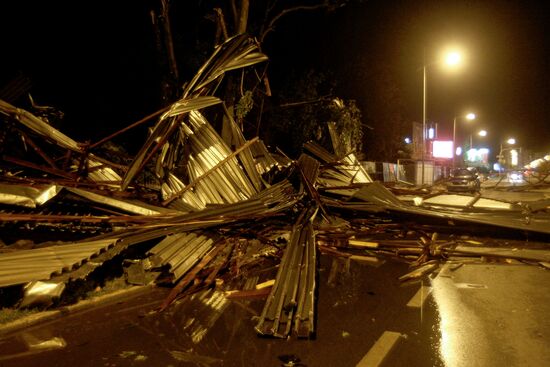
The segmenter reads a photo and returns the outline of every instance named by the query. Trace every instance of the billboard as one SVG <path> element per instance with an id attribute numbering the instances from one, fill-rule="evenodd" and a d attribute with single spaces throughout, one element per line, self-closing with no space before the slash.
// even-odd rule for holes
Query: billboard
<path id="1" fill-rule="evenodd" d="M 432 149 L 433 157 L 436 158 L 443 158 L 452 159 L 453 157 L 453 141 L 448 141 L 434 140 L 432 143 Z"/>

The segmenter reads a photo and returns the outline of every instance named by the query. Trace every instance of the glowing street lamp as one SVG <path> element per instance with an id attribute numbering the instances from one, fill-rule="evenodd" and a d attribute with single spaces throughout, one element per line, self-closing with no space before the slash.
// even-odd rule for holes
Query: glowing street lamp
<path id="1" fill-rule="evenodd" d="M 476 134 L 478 135 L 482 137 L 488 136 L 487 135 L 487 131 L 485 130 L 481 130 Z M 472 134 L 470 134 L 470 144 L 469 148 L 470 150 L 473 149 L 473 141 Z"/>
<path id="2" fill-rule="evenodd" d="M 461 118 L 465 118 L 467 120 L 474 120 L 476 117 L 477 116 L 473 113 L 469 113 L 463 116 L 455 116 L 453 120 L 453 147 L 455 147 L 454 149 L 456 149 L 456 126 L 457 119 Z M 453 168 L 455 165 L 455 158 L 453 155 Z"/>
<path id="3" fill-rule="evenodd" d="M 458 66 L 461 64 L 462 58 L 461 54 L 457 51 L 450 51 L 452 52 L 448 52 L 445 56 L 445 63 L 449 66 L 453 67 Z"/>
<path id="4" fill-rule="evenodd" d="M 422 130 L 422 180 L 421 178 L 422 186 L 424 183 L 424 165 L 426 145 L 426 104 L 427 82 L 427 67 L 431 65 L 427 65 L 424 61 L 423 70 L 423 107 Z M 433 63 L 433 64 L 442 62 L 449 68 L 455 69 L 462 64 L 462 55 L 459 51 L 455 50 L 450 50 L 444 53 L 443 61 Z M 454 145 L 454 133 L 453 135 L 453 147 Z M 454 155 L 453 157 L 453 164 L 454 162 Z"/>

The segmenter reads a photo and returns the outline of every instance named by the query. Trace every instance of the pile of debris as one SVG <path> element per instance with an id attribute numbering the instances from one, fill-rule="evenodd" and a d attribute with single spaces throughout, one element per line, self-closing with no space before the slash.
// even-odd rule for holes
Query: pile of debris
<path id="1" fill-rule="evenodd" d="M 463 224 L 545 235 L 550 233 L 549 203 L 527 206 L 468 196 L 463 206 L 426 196 L 410 202 L 403 194 L 400 198 L 383 185 L 372 180 L 353 153 L 340 158 L 312 141 L 304 145 L 304 153 L 296 160 L 271 152 L 258 137 L 247 141 L 223 102 L 213 94 L 228 71 L 252 67 L 267 60 L 252 39 L 240 34 L 219 46 L 191 81 L 185 85 L 181 99 L 165 109 L 94 144 L 82 144 L 65 135 L 34 114 L 0 100 L 0 121 L 3 125 L 0 196 L 0 223 L 3 242 L 12 244 L 0 246 L 0 292 L 3 307 L 54 307 L 68 301 L 70 292 L 102 274 L 124 275 L 129 283 L 169 285 L 172 289 L 159 310 L 164 310 L 179 297 L 207 287 L 218 287 L 226 292 L 226 298 L 261 297 L 267 299 L 255 329 L 260 335 L 310 337 L 315 333 L 316 272 L 319 252 L 340 258 L 376 264 L 391 259 L 409 263 L 412 271 L 399 279 L 404 282 L 412 281 L 435 270 L 452 255 L 514 259 L 544 265 L 544 261 L 519 253 L 513 255 L 480 249 L 479 244 L 444 231 L 451 224 L 457 229 Z M 103 156 L 101 148 L 115 137 L 154 118 L 158 118 L 138 153 L 130 158 L 112 151 Z M 20 241 L 24 236 L 42 239 L 39 244 Z M 268 266 L 273 272 L 257 272 Z M 221 126 L 222 135 L 213 126 Z"/>

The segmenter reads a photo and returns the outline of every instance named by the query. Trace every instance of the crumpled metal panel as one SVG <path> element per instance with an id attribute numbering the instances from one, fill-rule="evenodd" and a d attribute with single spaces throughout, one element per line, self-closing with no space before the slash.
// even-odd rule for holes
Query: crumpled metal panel
<path id="1" fill-rule="evenodd" d="M 62 147 L 81 153 L 82 152 L 77 142 L 46 123 L 42 120 L 26 110 L 16 107 L 0 99 L 0 112 L 9 115 L 15 116 L 19 122 L 35 132 L 54 141 Z"/>
<path id="2" fill-rule="evenodd" d="M 304 210 L 293 228 L 290 240 L 281 261 L 275 282 L 255 328 L 259 334 L 283 338 L 288 337 L 294 324 L 294 333 L 300 337 L 311 337 L 314 333 L 314 309 L 316 262 L 315 234 L 311 222 L 318 211 L 314 208 L 309 208 Z"/>
<path id="3" fill-rule="evenodd" d="M 437 206 L 438 205 L 445 206 L 468 207 L 483 209 L 508 210 L 518 209 L 511 203 L 493 199 L 454 194 L 442 194 L 423 199 L 421 205 Z"/>
<path id="4" fill-rule="evenodd" d="M 65 187 L 66 190 L 94 202 L 104 204 L 116 208 L 124 210 L 124 211 L 138 215 L 147 215 L 170 214 L 176 214 L 176 211 L 162 207 L 155 206 L 138 201 L 124 200 L 102 195 L 89 191 L 77 188 Z"/>
<path id="5" fill-rule="evenodd" d="M 254 158 L 255 166 L 257 171 L 260 175 L 264 174 L 268 172 L 274 168 L 281 169 L 289 166 L 293 162 L 289 159 L 284 161 L 280 160 L 281 161 L 276 160 L 273 156 L 268 150 L 263 141 L 259 140 L 258 143 L 251 146 L 251 151 Z"/>
<path id="6" fill-rule="evenodd" d="M 65 283 L 50 282 L 36 281 L 32 281 L 25 286 L 24 291 L 24 295 L 22 300 L 19 305 L 20 308 L 28 307 L 32 305 L 36 305 L 40 304 L 49 306 L 53 301 L 54 298 L 60 297 L 65 288 Z"/>
<path id="7" fill-rule="evenodd" d="M 308 142 L 303 146 L 315 156 L 319 158 L 325 165 L 318 179 L 318 183 L 325 187 L 330 187 L 345 186 L 358 183 L 369 183 L 373 181 L 353 153 L 351 153 L 340 159 L 331 153 L 315 142 Z"/>
<path id="8" fill-rule="evenodd" d="M 205 234 L 187 233 L 179 233 L 168 236 L 155 246 L 148 253 L 153 255 L 151 260 L 154 267 L 169 266 L 169 271 L 173 274 L 175 282 L 191 269 L 213 246 L 214 240 Z"/>
<path id="9" fill-rule="evenodd" d="M 189 112 L 188 123 L 182 123 L 180 130 L 180 135 L 186 135 L 189 152 L 187 167 L 189 181 L 187 185 L 174 175 L 169 174 L 162 187 L 163 198 L 170 200 L 176 198 L 185 204 L 196 209 L 203 209 L 209 204 L 218 204 L 233 203 L 247 199 L 258 192 L 250 177 L 241 166 L 236 156 L 240 150 L 233 152 L 211 126 L 201 113 L 197 111 Z M 240 148 L 243 153 L 255 140 Z M 173 168 L 166 164 L 162 166 L 169 171 Z"/>
<path id="10" fill-rule="evenodd" d="M 45 203 L 55 196 L 61 191 L 62 187 L 55 185 L 50 185 L 42 188 L 29 186 L 6 184 L 0 184 L 0 203 L 11 205 L 24 206 L 24 207 L 35 208 Z"/>
<path id="11" fill-rule="evenodd" d="M 254 40 L 245 34 L 241 34 L 230 38 L 217 47 L 212 55 L 199 70 L 193 79 L 186 86 L 183 93 L 184 97 L 193 94 L 202 94 L 204 88 L 216 82 L 225 72 L 253 65 L 268 60 L 267 56 L 261 53 L 257 44 Z"/>
<path id="12" fill-rule="evenodd" d="M 214 97 L 201 97 L 209 92 L 209 86 L 220 79 L 227 71 L 252 65 L 267 60 L 266 56 L 259 52 L 258 46 L 254 40 L 245 35 L 239 35 L 229 39 L 217 48 L 211 57 L 200 69 L 193 79 L 185 86 L 182 99 L 171 106 L 169 111 L 160 118 L 149 137 L 131 164 L 122 182 L 122 189 L 126 189 L 136 175 L 155 152 L 162 152 L 157 159 L 157 177 L 163 181 L 175 166 L 180 163 L 178 159 L 183 146 L 187 143 L 187 139 L 193 140 L 195 146 L 194 159 L 199 161 L 203 166 L 208 167 L 213 154 L 224 151 L 223 140 L 218 136 L 202 116 L 198 110 L 214 104 L 215 100 L 210 103 L 205 103 Z M 205 123 L 210 131 L 199 137 L 195 134 L 205 132 L 196 130 Z M 203 153 L 204 160 L 196 158 L 199 152 Z M 243 187 L 244 192 L 248 190 L 249 184 Z M 214 140 L 201 146 L 201 144 L 209 140 Z M 249 196 L 257 190 L 248 193 Z M 235 168 L 230 166 L 232 172 Z M 208 152 L 209 148 L 213 149 Z"/>
<path id="13" fill-rule="evenodd" d="M 85 153 L 77 142 L 51 126 L 31 113 L 23 109 L 14 106 L 0 99 L 0 113 L 14 117 L 19 122 L 35 132 L 62 147 L 76 152 L 81 155 Z M 88 163 L 90 170 L 88 177 L 93 181 L 107 182 L 110 181 L 118 183 L 123 179 L 111 168 L 106 166 L 96 160 L 94 154 L 88 154 Z M 79 162 L 75 160 L 73 168 L 77 168 Z"/>
<path id="14" fill-rule="evenodd" d="M 485 224 L 515 229 L 544 233 L 550 233 L 550 215 L 543 213 L 525 213 L 514 211 L 481 211 L 467 213 L 446 211 L 416 207 L 410 205 L 400 200 L 387 189 L 380 182 L 375 182 L 364 186 L 355 193 L 354 197 L 373 203 L 383 208 L 410 214 L 421 215 L 452 220 L 459 220 L 476 223 Z"/>
<path id="15" fill-rule="evenodd" d="M 67 245 L 54 246 L 27 250 L 21 250 L 14 252 L 0 253 L 0 287 L 26 283 L 33 281 L 49 279 L 52 275 L 57 274 L 73 269 L 94 256 L 114 245 L 119 238 L 112 238 L 103 240 L 85 241 Z"/>
<path id="16" fill-rule="evenodd" d="M 194 110 L 202 109 L 222 103 L 222 102 L 219 98 L 212 96 L 206 96 L 202 97 L 198 97 L 191 99 L 181 99 L 173 104 L 171 106 L 169 110 L 162 115 L 161 119 L 169 117 L 172 117 L 184 114 Z"/>
<path id="17" fill-rule="evenodd" d="M 306 179 L 314 186 L 316 182 L 319 174 L 320 163 L 313 158 L 303 153 L 299 158 L 298 165 L 301 169 Z"/>

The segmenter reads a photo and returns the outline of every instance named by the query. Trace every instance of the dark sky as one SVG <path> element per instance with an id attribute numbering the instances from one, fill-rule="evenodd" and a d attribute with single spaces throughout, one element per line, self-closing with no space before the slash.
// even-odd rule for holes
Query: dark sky
<path id="1" fill-rule="evenodd" d="M 519 144 L 539 150 L 550 151 L 550 61 L 550 7 L 545 2 L 531 1 L 417 1 L 368 1 L 359 5 L 349 6 L 328 16 L 295 16 L 299 18 L 311 20 L 315 27 L 307 27 L 293 19 L 287 19 L 288 25 L 299 24 L 286 34 L 287 39 L 300 43 L 304 56 L 333 68 L 346 68 L 350 60 L 360 54 L 374 64 L 382 64 L 390 70 L 402 93 L 407 114 L 411 120 L 422 122 L 422 65 L 436 61 L 440 52 L 451 44 L 460 46 L 467 58 L 462 69 L 451 72 L 432 65 L 427 68 L 427 120 L 437 122 L 442 136 L 451 137 L 453 117 L 473 110 L 478 117 L 474 123 L 458 119 L 457 130 L 465 136 L 480 129 L 488 130 L 486 141 L 494 152 L 501 141 L 513 136 Z M 313 43 L 307 39 L 318 40 Z"/>
<path id="2" fill-rule="evenodd" d="M 494 150 L 506 137 L 515 136 L 520 145 L 550 152 L 549 31 L 549 8 L 543 1 L 366 1 L 361 4 L 344 7 L 333 13 L 297 13 L 284 19 L 267 39 L 264 51 L 285 51 L 273 57 L 270 67 L 276 73 L 288 67 L 289 63 L 299 63 L 319 68 L 346 70 L 348 61 L 358 56 L 387 67 L 402 92 L 404 106 L 411 121 L 422 121 L 422 73 L 423 57 L 430 63 L 447 44 L 458 44 L 468 53 L 467 62 L 459 72 L 448 73 L 433 65 L 428 67 L 428 120 L 439 123 L 441 135 L 451 135 L 453 117 L 471 109 L 479 115 L 474 126 L 488 130 L 488 141 Z M 154 111 L 158 84 L 158 71 L 153 59 L 154 44 L 145 0 L 80 2 L 19 0 L 1 2 L 1 30 L 3 42 L 1 83 L 5 83 L 15 72 L 22 71 L 33 79 L 33 94 L 39 103 L 58 107 L 67 113 L 67 132 L 76 134 L 78 139 L 108 135 L 114 126 L 122 127 Z M 204 29 L 193 26 L 188 17 L 199 17 L 201 26 L 208 26 L 202 15 L 186 11 L 185 2 L 172 0 L 179 12 L 171 21 L 181 34 L 175 41 L 185 43 L 193 42 L 193 33 Z M 355 93 L 345 97 L 359 100 L 368 96 Z M 458 126 L 462 133 L 468 133 L 465 121 L 461 121 Z M 99 136 L 98 128 L 106 130 Z M 193 74 L 185 69 L 184 76 Z"/>

